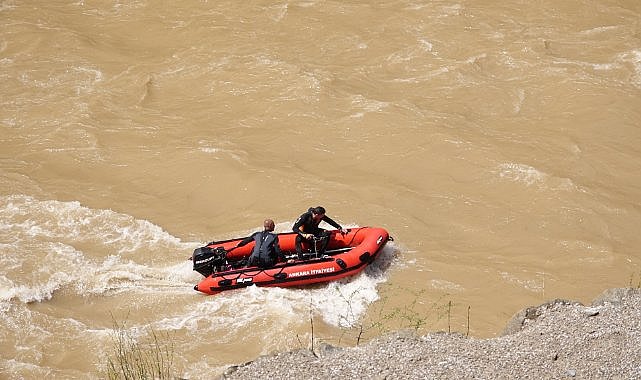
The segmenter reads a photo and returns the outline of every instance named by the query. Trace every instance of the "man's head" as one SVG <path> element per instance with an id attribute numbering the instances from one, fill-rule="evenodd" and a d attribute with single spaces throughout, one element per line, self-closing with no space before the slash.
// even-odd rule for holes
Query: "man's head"
<path id="1" fill-rule="evenodd" d="M 314 208 L 312 208 L 312 216 L 314 220 L 318 222 L 319 221 L 325 216 L 326 211 L 322 206 L 318 206 Z"/>
<path id="2" fill-rule="evenodd" d="M 264 228 L 266 231 L 270 231 L 270 232 L 274 231 L 275 226 L 274 221 L 270 219 L 266 219 L 264 222 Z"/>

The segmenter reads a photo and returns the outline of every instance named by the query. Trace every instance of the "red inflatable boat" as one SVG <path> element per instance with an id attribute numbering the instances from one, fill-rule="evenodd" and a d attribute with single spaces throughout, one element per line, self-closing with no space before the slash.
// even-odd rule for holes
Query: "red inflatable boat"
<path id="1" fill-rule="evenodd" d="M 303 245 L 307 252 L 303 259 L 297 259 L 292 262 L 281 262 L 270 268 L 244 267 L 254 247 L 253 241 L 243 247 L 233 248 L 243 239 L 236 239 L 210 243 L 195 250 L 192 259 L 195 270 L 206 277 L 195 286 L 195 290 L 208 294 L 215 294 L 223 291 L 247 287 L 251 285 L 287 287 L 300 286 L 336 280 L 359 273 L 375 259 L 388 240 L 392 240 L 386 229 L 370 227 L 350 228 L 345 235 L 336 230 L 331 231 L 327 248 L 323 255 L 315 254 L 313 244 Z M 278 233 L 280 247 L 285 254 L 295 258 L 295 241 L 296 233 Z"/>

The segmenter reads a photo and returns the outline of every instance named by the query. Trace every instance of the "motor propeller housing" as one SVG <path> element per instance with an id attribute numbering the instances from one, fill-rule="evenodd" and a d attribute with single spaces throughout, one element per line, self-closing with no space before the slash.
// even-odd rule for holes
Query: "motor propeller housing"
<path id="1" fill-rule="evenodd" d="M 213 249 L 207 246 L 201 247 L 194 250 L 192 258 L 193 264 L 193 270 L 198 272 L 203 276 L 207 277 L 215 272 L 224 270 L 227 265 L 227 258 L 226 260 L 227 251 L 221 247 L 217 247 Z"/>

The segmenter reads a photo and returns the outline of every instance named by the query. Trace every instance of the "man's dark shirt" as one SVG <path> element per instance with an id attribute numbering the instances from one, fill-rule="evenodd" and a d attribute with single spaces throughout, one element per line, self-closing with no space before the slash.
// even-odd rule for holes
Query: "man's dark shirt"
<path id="1" fill-rule="evenodd" d="M 255 246 L 250 257 L 250 262 L 253 262 L 260 266 L 266 267 L 275 265 L 279 259 L 284 260 L 285 258 L 283 253 L 280 249 L 278 235 L 268 231 L 264 231 L 260 232 L 257 232 L 239 242 L 238 247 L 243 246 L 255 240 Z"/>
<path id="2" fill-rule="evenodd" d="M 300 236 L 304 233 L 318 234 L 321 230 L 319 227 L 320 222 L 323 221 L 340 230 L 342 227 L 332 219 L 326 215 L 317 223 L 315 223 L 312 213 L 312 209 L 310 209 L 300 216 L 296 221 L 292 228 L 294 232 L 298 233 Z M 303 225 L 303 231 L 299 228 Z"/>

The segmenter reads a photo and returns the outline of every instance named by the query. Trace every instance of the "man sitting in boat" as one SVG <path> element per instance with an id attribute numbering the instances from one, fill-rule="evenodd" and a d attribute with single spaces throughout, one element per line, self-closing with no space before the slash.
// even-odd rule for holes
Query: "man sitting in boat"
<path id="1" fill-rule="evenodd" d="M 250 257 L 249 257 L 247 266 L 257 266 L 261 268 L 266 268 L 274 266 L 279 260 L 285 261 L 285 257 L 279 245 L 278 235 L 273 233 L 275 226 L 274 221 L 270 219 L 266 219 L 264 222 L 264 230 L 260 232 L 257 232 L 239 242 L 236 247 L 241 247 L 253 241 L 255 242 L 255 246 Z"/>
<path id="2" fill-rule="evenodd" d="M 317 255 L 321 255 L 324 253 L 328 243 L 330 234 L 329 232 L 319 227 L 320 222 L 323 221 L 338 229 L 343 233 L 349 232 L 344 229 L 336 222 L 326 215 L 326 211 L 321 205 L 313 208 L 310 208 L 297 219 L 292 228 L 297 234 L 295 242 L 295 248 L 298 255 L 299 259 L 303 259 L 302 240 L 310 242 L 314 248 Z"/>

